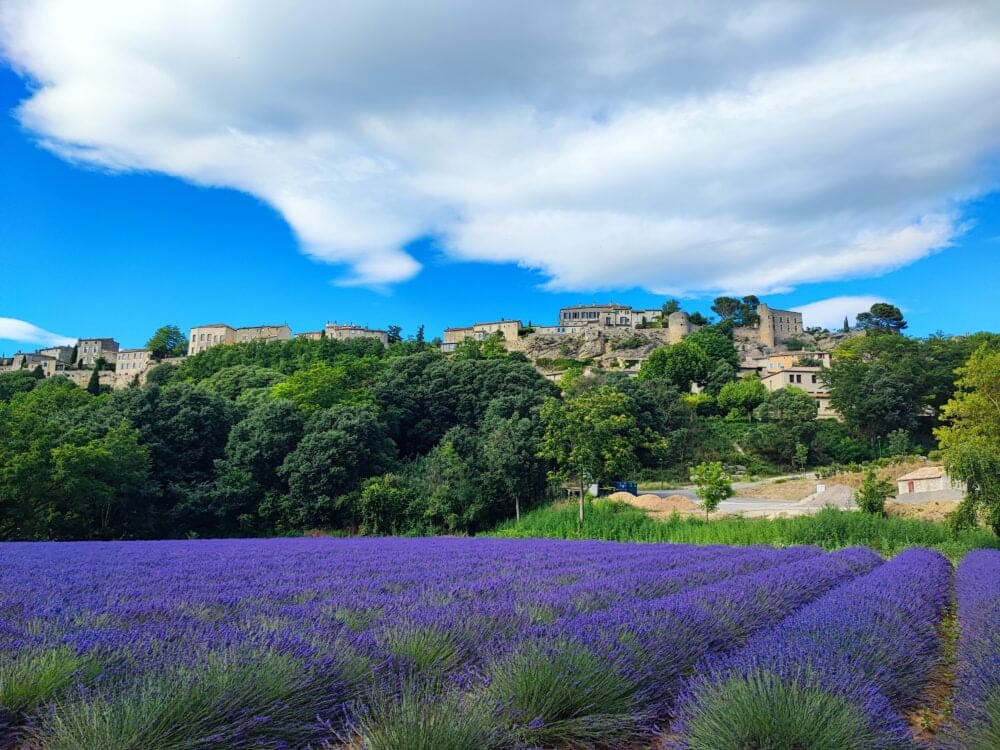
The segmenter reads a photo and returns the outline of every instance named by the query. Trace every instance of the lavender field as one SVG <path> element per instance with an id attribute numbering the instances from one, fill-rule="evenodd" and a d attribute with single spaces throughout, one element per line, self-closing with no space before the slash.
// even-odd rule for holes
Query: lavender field
<path id="1" fill-rule="evenodd" d="M 1000 552 L 976 552 L 954 571 L 938 552 L 910 549 L 887 562 L 865 547 L 829 553 L 811 547 L 775 548 L 489 539 L 314 539 L 0 544 L 0 747 L 81 750 L 216 748 L 487 748 L 674 747 L 701 750 L 732 748 L 918 748 L 906 718 L 924 699 L 942 657 L 941 624 L 953 602 L 953 577 L 957 577 L 959 630 L 967 617 L 972 629 L 959 636 L 958 710 L 943 739 L 949 748 L 992 748 L 1000 669 L 997 611 Z"/>

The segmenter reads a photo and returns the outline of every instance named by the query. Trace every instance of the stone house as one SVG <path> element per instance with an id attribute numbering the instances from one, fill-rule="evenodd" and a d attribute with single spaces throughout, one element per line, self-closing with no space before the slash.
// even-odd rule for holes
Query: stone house
<path id="1" fill-rule="evenodd" d="M 951 490 L 965 491 L 964 484 L 951 479 L 942 466 L 926 466 L 905 474 L 897 479 L 898 496 L 910 495 L 915 493 L 932 492 Z"/>
<path id="2" fill-rule="evenodd" d="M 92 368 L 97 359 L 102 358 L 109 364 L 115 364 L 120 346 L 117 341 L 112 338 L 89 338 L 87 339 L 79 339 L 77 346 L 77 365 L 81 368 Z"/>
<path id="3" fill-rule="evenodd" d="M 786 369 L 776 371 L 761 377 L 761 382 L 769 392 L 774 392 L 786 387 L 793 387 L 801 389 L 817 400 L 819 406 L 818 411 L 818 417 L 840 419 L 840 415 L 830 405 L 830 395 L 819 374 L 823 368 L 819 367 L 810 367 L 794 366 Z"/>
<path id="4" fill-rule="evenodd" d="M 145 349 L 122 349 L 117 354 L 115 388 L 123 388 L 129 385 L 138 377 L 140 384 L 145 382 L 145 375 L 152 362 L 152 351 Z"/>
<path id="5" fill-rule="evenodd" d="M 343 341 L 347 340 L 365 338 L 375 338 L 379 340 L 383 346 L 388 346 L 388 331 L 379 329 L 371 329 L 364 326 L 352 324 L 339 324 L 335 321 L 326 323 L 324 331 L 327 338 Z"/>
<path id="6" fill-rule="evenodd" d="M 498 321 L 476 323 L 471 326 L 450 328 L 445 329 L 441 351 L 448 352 L 454 351 L 457 344 L 463 340 L 470 338 L 478 341 L 482 341 L 499 332 L 507 344 L 517 342 L 522 321 L 516 320 L 503 320 Z"/>

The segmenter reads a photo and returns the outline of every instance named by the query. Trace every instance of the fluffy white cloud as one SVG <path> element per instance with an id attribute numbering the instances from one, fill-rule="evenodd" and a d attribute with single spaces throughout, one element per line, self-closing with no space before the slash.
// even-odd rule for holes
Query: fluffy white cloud
<path id="1" fill-rule="evenodd" d="M 843 322 L 846 317 L 850 325 L 854 325 L 857 314 L 869 310 L 873 304 L 881 302 L 892 302 L 883 297 L 864 295 L 847 295 L 817 301 L 794 308 L 795 312 L 802 312 L 804 325 L 808 327 L 821 327 L 833 330 L 838 330 L 843 326 Z"/>
<path id="2" fill-rule="evenodd" d="M 30 323 L 19 319 L 0 317 L 0 339 L 47 346 L 70 346 L 76 344 L 76 339 L 49 332 Z"/>
<path id="3" fill-rule="evenodd" d="M 746 2 L 539 3 L 397 2 L 331 3 L 319 0 L 248 6 L 237 0 L 189 0 L 79 3 L 74 0 L 7 0 L 0 11 L 3 55 L 38 86 L 18 110 L 22 122 L 57 154 L 102 168 L 156 170 L 201 184 L 235 188 L 257 196 L 282 212 L 310 256 L 350 267 L 342 283 L 388 284 L 417 274 L 420 265 L 402 249 L 414 237 L 435 233 L 454 258 L 516 263 L 544 272 L 555 290 L 638 287 L 671 294 L 776 291 L 799 283 L 883 273 L 949 245 L 963 231 L 962 202 L 997 187 L 1000 124 L 1000 6 L 989 2 L 786 3 L 773 0 Z"/>

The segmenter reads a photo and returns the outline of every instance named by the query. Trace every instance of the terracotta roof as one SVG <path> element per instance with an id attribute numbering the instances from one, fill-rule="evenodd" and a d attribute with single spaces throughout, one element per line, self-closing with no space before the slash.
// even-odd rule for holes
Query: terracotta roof
<path id="1" fill-rule="evenodd" d="M 903 481 L 939 478 L 944 475 L 944 469 L 940 466 L 928 466 L 913 471 L 899 477 L 897 481 Z"/>

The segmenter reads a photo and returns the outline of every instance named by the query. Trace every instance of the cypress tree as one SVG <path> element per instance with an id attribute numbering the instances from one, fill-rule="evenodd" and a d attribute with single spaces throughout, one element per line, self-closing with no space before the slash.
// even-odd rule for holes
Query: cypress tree
<path id="1" fill-rule="evenodd" d="M 95 396 L 100 394 L 100 372 L 99 368 L 95 363 L 95 366 L 87 386 L 87 391 Z"/>
<path id="2" fill-rule="evenodd" d="M 845 316 L 842 332 L 847 333 L 850 331 L 849 321 L 847 316 Z"/>

